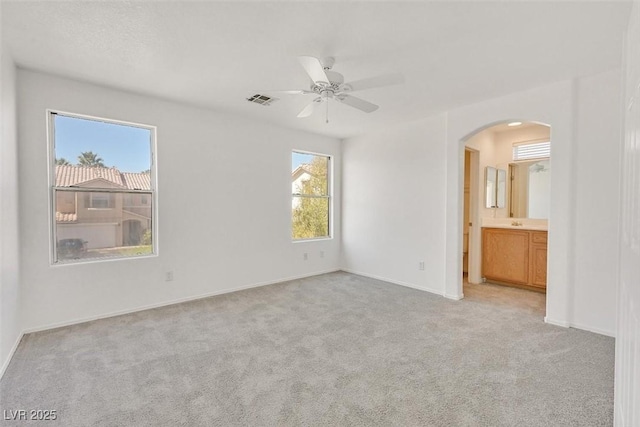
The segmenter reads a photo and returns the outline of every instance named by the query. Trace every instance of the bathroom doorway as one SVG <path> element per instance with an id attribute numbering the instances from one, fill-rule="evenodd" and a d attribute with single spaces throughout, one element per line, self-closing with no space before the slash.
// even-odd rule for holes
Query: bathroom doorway
<path id="1" fill-rule="evenodd" d="M 494 286 L 493 293 L 516 288 L 537 292 L 538 296 L 531 297 L 538 303 L 544 317 L 547 264 L 548 219 L 550 204 L 550 127 L 532 122 L 514 122 L 494 125 L 481 130 L 465 140 L 464 157 L 462 247 L 463 251 L 462 274 L 464 287 L 478 285 L 472 293 L 476 294 L 483 284 Z"/>
<path id="2" fill-rule="evenodd" d="M 476 215 L 476 211 L 475 207 L 477 195 L 477 187 L 478 153 L 477 151 L 469 148 L 465 148 L 464 165 L 463 196 L 463 222 L 462 226 L 463 234 L 463 276 L 466 281 L 469 271 L 469 263 L 470 265 L 469 254 L 470 234 L 473 227 L 473 219 Z"/>

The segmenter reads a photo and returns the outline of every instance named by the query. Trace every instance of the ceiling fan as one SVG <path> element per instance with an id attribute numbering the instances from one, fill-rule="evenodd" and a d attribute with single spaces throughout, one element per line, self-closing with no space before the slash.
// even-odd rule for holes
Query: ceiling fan
<path id="1" fill-rule="evenodd" d="M 331 99 L 367 113 L 377 110 L 379 106 L 349 94 L 352 92 L 404 83 L 404 77 L 399 74 L 391 74 L 345 83 L 343 75 L 331 70 L 336 60 L 332 57 L 328 57 L 321 60 L 311 56 L 299 56 L 298 60 L 311 79 L 310 90 L 268 91 L 272 93 L 280 93 L 298 95 L 313 95 L 317 96 L 296 116 L 300 118 L 309 117 L 324 102 L 327 108 L 327 124 L 328 122 L 328 101 Z"/>

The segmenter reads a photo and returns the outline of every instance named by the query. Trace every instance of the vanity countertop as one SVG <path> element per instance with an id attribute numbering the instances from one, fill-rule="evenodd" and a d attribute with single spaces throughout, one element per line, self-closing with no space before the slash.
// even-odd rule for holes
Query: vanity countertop
<path id="1" fill-rule="evenodd" d="M 484 224 L 481 228 L 498 228 L 518 230 L 542 231 L 548 231 L 548 225 L 536 225 L 528 224 L 522 225 L 500 224 Z"/>

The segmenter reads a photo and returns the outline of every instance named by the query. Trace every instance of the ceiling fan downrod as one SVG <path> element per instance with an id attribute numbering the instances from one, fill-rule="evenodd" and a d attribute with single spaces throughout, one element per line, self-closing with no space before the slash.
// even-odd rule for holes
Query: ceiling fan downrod
<path id="1" fill-rule="evenodd" d="M 329 118 L 328 113 L 329 115 L 329 108 L 328 95 L 327 93 L 326 110 L 326 124 L 330 123 L 329 122 Z"/>

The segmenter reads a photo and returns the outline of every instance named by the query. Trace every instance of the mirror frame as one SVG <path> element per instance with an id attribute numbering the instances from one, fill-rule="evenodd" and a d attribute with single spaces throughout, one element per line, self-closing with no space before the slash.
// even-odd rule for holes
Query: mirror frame
<path id="1" fill-rule="evenodd" d="M 489 166 L 485 166 L 485 208 L 506 208 L 506 182 L 507 172 L 503 169 L 499 169 Z"/>
<path id="2" fill-rule="evenodd" d="M 496 208 L 497 194 L 497 172 L 496 168 L 489 166 L 485 166 L 485 208 Z"/>

